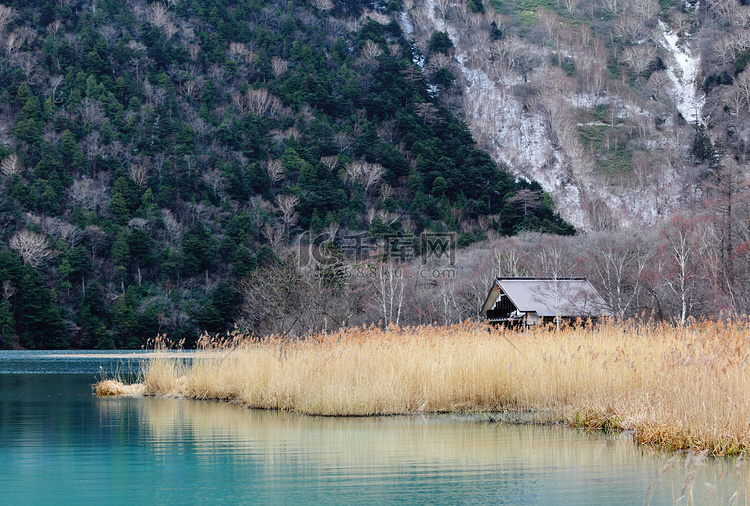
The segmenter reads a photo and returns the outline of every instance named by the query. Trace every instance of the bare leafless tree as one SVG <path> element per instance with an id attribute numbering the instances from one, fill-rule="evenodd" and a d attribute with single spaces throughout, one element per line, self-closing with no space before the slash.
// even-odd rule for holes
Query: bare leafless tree
<path id="1" fill-rule="evenodd" d="M 379 45 L 374 42 L 368 39 L 362 49 L 362 54 L 366 60 L 373 60 L 382 54 L 383 52 Z"/>
<path id="2" fill-rule="evenodd" d="M 271 66 L 273 74 L 277 78 L 281 77 L 283 74 L 287 72 L 288 68 L 288 62 L 276 56 L 271 59 Z"/>
<path id="3" fill-rule="evenodd" d="M 94 168 L 97 155 L 99 155 L 102 151 L 101 135 L 98 130 L 94 130 L 84 138 L 81 144 L 82 150 L 87 157 L 89 168 Z"/>
<path id="4" fill-rule="evenodd" d="M 403 229 L 406 234 L 411 235 L 415 233 L 416 229 L 416 224 L 410 217 L 406 217 L 401 220 L 402 229 Z"/>
<path id="5" fill-rule="evenodd" d="M 334 139 L 341 153 L 348 153 L 352 149 L 353 145 L 353 138 L 348 134 L 344 132 L 338 132 L 334 135 Z"/>
<path id="6" fill-rule="evenodd" d="M 120 30 L 116 27 L 111 24 L 106 24 L 108 25 L 101 26 L 98 30 L 99 33 L 106 42 L 110 45 L 115 45 L 119 39 L 120 35 Z"/>
<path id="7" fill-rule="evenodd" d="M 284 244 L 286 235 L 283 227 L 279 226 L 274 226 L 268 223 L 264 225 L 263 234 L 271 246 L 271 247 L 277 254 L 281 254 L 281 249 Z"/>
<path id="8" fill-rule="evenodd" d="M 107 186 L 101 181 L 89 179 L 77 179 L 71 186 L 68 191 L 68 195 L 73 204 L 97 213 L 102 212 L 109 208 L 110 199 L 107 190 Z"/>
<path id="9" fill-rule="evenodd" d="M 397 214 L 382 209 L 377 211 L 377 215 L 381 220 L 386 225 L 390 226 L 397 222 L 399 218 Z"/>
<path id="10" fill-rule="evenodd" d="M 627 42 L 633 42 L 639 40 L 644 37 L 648 30 L 644 23 L 639 19 L 633 16 L 622 16 L 616 20 L 612 27 L 612 31 L 615 36 Z"/>
<path id="11" fill-rule="evenodd" d="M 143 165 L 137 164 L 132 164 L 128 166 L 128 173 L 130 177 L 136 184 L 140 188 L 144 188 L 148 182 L 148 174 L 146 169 Z"/>
<path id="12" fill-rule="evenodd" d="M 691 22 L 688 16 L 684 12 L 677 10 L 670 13 L 670 18 L 671 24 L 674 28 L 675 32 L 679 35 L 689 29 Z"/>
<path id="13" fill-rule="evenodd" d="M 428 102 L 422 102 L 424 103 L 419 103 L 414 106 L 415 111 L 420 118 L 427 124 L 434 124 L 438 119 L 438 109 L 432 104 Z"/>
<path id="14" fill-rule="evenodd" d="M 92 255 L 92 260 L 96 261 L 97 252 L 107 244 L 108 237 L 105 231 L 96 225 L 89 225 L 84 229 L 85 242 Z"/>
<path id="15" fill-rule="evenodd" d="M 394 191 L 392 186 L 385 183 L 381 185 L 380 190 L 380 195 L 383 200 L 387 199 L 393 195 L 393 191 Z"/>
<path id="16" fill-rule="evenodd" d="M 736 12 L 740 6 L 740 2 L 735 2 L 731 0 L 708 0 L 706 3 L 711 12 L 716 13 L 722 20 L 731 21 L 736 18 Z"/>
<path id="17" fill-rule="evenodd" d="M 39 224 L 43 234 L 58 239 L 62 239 L 66 241 L 71 248 L 75 247 L 82 239 L 84 234 L 82 230 L 67 222 L 58 218 L 47 216 L 40 217 Z"/>
<path id="18" fill-rule="evenodd" d="M 625 9 L 625 0 L 601 0 L 602 5 L 606 11 L 615 16 L 621 15 Z"/>
<path id="19" fill-rule="evenodd" d="M 660 8 L 658 0 L 631 0 L 630 6 L 633 13 L 641 20 L 645 22 L 655 17 L 659 12 Z"/>
<path id="20" fill-rule="evenodd" d="M 282 220 L 287 231 L 295 224 L 296 224 L 297 216 L 296 208 L 300 201 L 299 197 L 295 195 L 277 195 L 276 199 L 276 203 L 282 215 Z"/>
<path id="21" fill-rule="evenodd" d="M 277 182 L 283 180 L 286 174 L 281 160 L 268 158 L 269 159 L 262 163 L 265 165 L 266 171 L 269 177 L 272 182 Z"/>
<path id="22" fill-rule="evenodd" d="M 164 238 L 169 245 L 173 247 L 180 242 L 184 228 L 175 218 L 171 211 L 164 208 L 161 212 L 164 225 Z"/>
<path id="23" fill-rule="evenodd" d="M 406 265 L 402 263 L 390 262 L 386 263 L 380 263 L 367 267 L 371 273 L 370 280 L 370 285 L 373 295 L 368 304 L 378 311 L 386 328 L 392 325 L 399 326 L 404 300 L 407 274 Z"/>
<path id="24" fill-rule="evenodd" d="M 243 59 L 246 54 L 250 51 L 246 45 L 241 43 L 235 42 L 230 42 L 228 51 L 230 56 L 233 60 L 238 59 Z"/>
<path id="25" fill-rule="evenodd" d="M 195 79 L 191 79 L 183 82 L 180 87 L 183 92 L 187 98 L 191 100 L 195 100 L 199 99 L 202 95 L 205 83 L 205 81 L 201 76 Z"/>
<path id="26" fill-rule="evenodd" d="M 346 166 L 344 176 L 346 180 L 352 182 L 356 181 L 360 183 L 365 191 L 365 196 L 369 195 L 370 190 L 381 181 L 382 177 L 385 173 L 384 167 L 379 164 L 362 161 L 354 161 Z"/>
<path id="27" fill-rule="evenodd" d="M 9 247 L 18 253 L 21 257 L 24 263 L 38 268 L 44 260 L 52 258 L 56 256 L 57 252 L 49 247 L 49 242 L 46 236 L 37 233 L 27 229 L 25 229 L 13 235 L 9 242 Z"/>
<path id="28" fill-rule="evenodd" d="M 8 300 L 16 294 L 18 290 L 12 284 L 9 280 L 4 280 L 2 284 L 2 296 L 4 300 Z"/>
<path id="29" fill-rule="evenodd" d="M 452 5 L 451 0 L 436 0 L 434 3 L 434 8 L 439 14 L 444 24 L 447 15 Z"/>
<path id="30" fill-rule="evenodd" d="M 326 266 L 303 272 L 295 255 L 291 255 L 276 264 L 257 271 L 238 283 L 238 291 L 242 297 L 241 314 L 238 325 L 258 335 L 297 336 L 346 326 L 352 317 L 361 311 L 361 292 L 351 290 L 345 280 L 335 266 Z"/>
<path id="31" fill-rule="evenodd" d="M 0 170 L 4 175 L 9 176 L 16 174 L 20 174 L 23 172 L 23 168 L 18 157 L 15 153 L 12 153 L 1 162 L 0 166 Z"/>
<path id="32" fill-rule="evenodd" d="M 11 32 L 6 38 L 4 45 L 5 54 L 10 58 L 14 57 L 19 51 L 23 44 L 23 40 L 15 32 Z"/>
<path id="33" fill-rule="evenodd" d="M 201 48 L 199 44 L 195 43 L 191 44 L 190 44 L 188 48 L 188 52 L 190 56 L 192 61 L 197 61 L 198 55 L 200 54 Z"/>
<path id="34" fill-rule="evenodd" d="M 699 239 L 697 222 L 693 219 L 685 217 L 676 217 L 662 230 L 662 243 L 660 251 L 662 268 L 661 277 L 664 283 L 678 299 L 679 323 L 684 326 L 691 313 L 697 288 L 701 278 L 701 263 L 699 253 Z"/>
<path id="35" fill-rule="evenodd" d="M 14 9 L 10 6 L 0 5 L 0 34 L 4 32 L 6 27 L 10 21 L 14 19 L 15 15 Z"/>
<path id="36" fill-rule="evenodd" d="M 514 195 L 506 200 L 507 203 L 519 206 L 525 216 L 529 213 L 539 208 L 542 204 L 539 192 L 527 189 L 521 189 Z"/>
<path id="37" fill-rule="evenodd" d="M 733 36 L 729 35 L 724 35 L 713 42 L 713 49 L 714 55 L 720 65 L 727 65 L 732 63 L 735 59 L 739 49 Z"/>
<path id="38" fill-rule="evenodd" d="M 735 80 L 734 85 L 735 90 L 741 95 L 744 101 L 747 106 L 747 110 L 750 111 L 750 70 L 746 69 L 739 74 Z"/>
<path id="39" fill-rule="evenodd" d="M 322 156 L 321 161 L 330 171 L 334 171 L 335 169 L 338 165 L 339 161 L 337 156 L 326 156 L 328 157 L 323 157 Z"/>
<path id="40" fill-rule="evenodd" d="M 649 77 L 647 85 L 648 90 L 655 98 L 660 99 L 670 96 L 670 92 L 672 89 L 672 82 L 668 74 L 664 71 L 654 71 Z"/>
<path id="41" fill-rule="evenodd" d="M 58 34 L 63 25 L 62 21 L 58 19 L 54 21 L 47 26 L 47 29 L 48 33 L 52 35 L 53 37 L 57 37 Z"/>
<path id="42" fill-rule="evenodd" d="M 98 100 L 87 97 L 82 101 L 77 110 L 80 117 L 83 122 L 88 122 L 94 126 L 101 126 L 106 120 L 106 114 L 103 110 Z"/>
<path id="43" fill-rule="evenodd" d="M 524 276 L 527 272 L 523 265 L 520 253 L 512 242 L 495 251 L 494 260 L 494 268 L 495 274 L 499 277 L 511 277 Z"/>
<path id="44" fill-rule="evenodd" d="M 727 105 L 731 114 L 736 115 L 741 113 L 746 110 L 750 109 L 746 101 L 744 93 L 737 90 L 733 89 L 725 95 L 724 103 Z"/>
<path id="45" fill-rule="evenodd" d="M 155 2 L 150 5 L 150 10 L 148 15 L 148 19 L 150 23 L 159 28 L 162 28 L 169 20 L 169 15 L 167 11 L 167 7 L 163 3 L 159 2 Z"/>
<path id="46" fill-rule="evenodd" d="M 398 130 L 393 120 L 388 120 L 377 126 L 376 129 L 378 136 L 383 142 L 390 143 L 396 143 L 399 136 Z"/>
<path id="47" fill-rule="evenodd" d="M 163 32 L 166 36 L 168 41 L 170 39 L 179 32 L 179 28 L 176 24 L 171 21 L 167 21 L 161 28 Z"/>
<path id="48" fill-rule="evenodd" d="M 143 89 L 144 95 L 148 102 L 149 106 L 155 108 L 163 105 L 168 95 L 166 90 L 158 86 L 153 85 L 146 79 L 143 83 Z"/>
<path id="49" fill-rule="evenodd" d="M 656 50 L 653 46 L 645 44 L 639 44 L 625 49 L 622 54 L 622 60 L 627 64 L 628 64 L 635 74 L 639 75 L 647 69 L 656 56 Z"/>
<path id="50" fill-rule="evenodd" d="M 645 273 L 655 253 L 653 246 L 654 242 L 647 237 L 623 232 L 617 233 L 605 232 L 586 238 L 590 242 L 585 245 L 585 254 L 587 261 L 582 264 L 589 280 L 593 282 L 604 298 L 612 314 L 620 316 L 631 316 L 634 311 L 642 310 L 638 303 L 641 294 Z"/>
<path id="51" fill-rule="evenodd" d="M 232 96 L 233 104 L 242 112 L 250 111 L 259 116 L 272 115 L 276 115 L 283 109 L 283 105 L 278 98 L 269 92 L 264 88 L 259 89 L 249 89 L 243 94 L 239 92 L 235 92 Z"/>
<path id="52" fill-rule="evenodd" d="M 202 179 L 208 188 L 223 201 L 227 198 L 225 191 L 228 186 L 228 182 L 221 170 L 214 168 L 202 173 Z"/>
<path id="53" fill-rule="evenodd" d="M 750 26 L 750 7 L 746 6 L 742 6 L 738 8 L 735 14 L 736 18 L 736 24 L 740 27 L 746 27 Z"/>
<path id="54" fill-rule="evenodd" d="M 55 104 L 59 104 L 63 102 L 63 97 L 60 91 L 60 87 L 63 82 L 63 76 L 52 76 L 47 83 L 47 88 L 45 93 Z"/>
<path id="55" fill-rule="evenodd" d="M 443 53 L 437 53 L 430 56 L 428 63 L 428 69 L 432 72 L 436 71 L 443 67 L 448 67 L 452 62 L 451 58 Z"/>
<path id="56" fill-rule="evenodd" d="M 334 7 L 332 0 L 313 0 L 312 3 L 315 8 L 321 11 L 329 11 L 333 9 Z"/>
<path id="57" fill-rule="evenodd" d="M 324 229 L 324 233 L 328 235 L 327 236 L 331 242 L 334 242 L 340 228 L 340 224 L 337 222 L 332 222 Z"/>

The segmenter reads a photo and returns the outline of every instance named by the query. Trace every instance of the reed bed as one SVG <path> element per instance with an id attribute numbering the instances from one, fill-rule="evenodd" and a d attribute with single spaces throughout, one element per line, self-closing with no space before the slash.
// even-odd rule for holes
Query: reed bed
<path id="1" fill-rule="evenodd" d="M 316 415 L 344 416 L 467 411 L 497 412 L 521 410 L 532 413 L 537 422 L 560 421 L 582 427 L 630 430 L 637 442 L 672 449 L 691 449 L 717 455 L 739 454 L 750 449 L 750 321 L 740 319 L 722 322 L 699 322 L 683 327 L 625 322 L 554 329 L 534 328 L 518 332 L 468 323 L 447 327 L 428 326 L 382 330 L 375 327 L 342 330 L 293 340 L 273 337 L 257 341 L 238 334 L 220 343 L 205 339 L 191 363 L 156 355 L 144 367 L 142 382 L 145 395 L 225 400 L 255 408 L 287 410 Z"/>

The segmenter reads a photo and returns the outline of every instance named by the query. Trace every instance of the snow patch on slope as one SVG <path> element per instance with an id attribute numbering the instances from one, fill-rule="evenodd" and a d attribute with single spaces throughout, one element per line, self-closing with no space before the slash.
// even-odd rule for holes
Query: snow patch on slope
<path id="1" fill-rule="evenodd" d="M 659 25 L 663 35 L 662 45 L 671 55 L 673 60 L 667 68 L 667 73 L 674 86 L 674 100 L 678 109 L 687 122 L 693 123 L 697 121 L 702 122 L 701 114 L 705 101 L 705 95 L 699 91 L 696 81 L 700 64 L 700 55 L 694 54 L 687 41 L 683 39 L 683 44 L 679 45 L 679 36 L 668 28 L 664 22 L 659 21 Z"/>
<path id="2" fill-rule="evenodd" d="M 408 35 L 412 35 L 414 31 L 414 28 L 408 15 L 406 11 L 401 11 L 401 15 L 399 20 L 404 31 Z"/>

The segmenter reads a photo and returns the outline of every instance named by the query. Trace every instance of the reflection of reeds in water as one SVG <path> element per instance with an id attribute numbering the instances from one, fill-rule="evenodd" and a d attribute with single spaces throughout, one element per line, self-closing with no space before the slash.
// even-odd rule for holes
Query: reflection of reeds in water
<path id="1" fill-rule="evenodd" d="M 550 415 L 581 426 L 633 429 L 636 441 L 674 449 L 693 448 L 717 455 L 739 453 L 750 446 L 750 381 L 747 364 L 750 353 L 750 333 L 743 322 L 698 323 L 681 329 L 666 325 L 640 326 L 629 324 L 602 325 L 592 328 L 567 328 L 557 332 L 541 329 L 518 332 L 490 330 L 472 325 L 382 330 L 374 328 L 349 330 L 297 340 L 269 339 L 259 342 L 237 338 L 225 347 L 209 346 L 197 353 L 191 365 L 180 365 L 170 359 L 152 358 L 143 376 L 147 394 L 234 401 L 247 406 L 328 415 L 368 415 L 427 412 L 534 410 L 543 420 Z"/>
<path id="2" fill-rule="evenodd" d="M 239 462 L 252 460 L 272 475 L 290 469 L 306 469 L 324 476 L 338 474 L 369 476 L 385 472 L 392 474 L 452 469 L 475 473 L 490 471 L 495 475 L 538 484 L 556 477 L 575 490 L 584 490 L 591 479 L 620 481 L 628 478 L 635 498 L 655 499 L 661 503 L 674 492 L 673 500 L 682 496 L 700 503 L 728 503 L 733 491 L 743 490 L 743 477 L 734 471 L 748 472 L 741 466 L 734 467 L 730 459 L 713 460 L 703 467 L 693 456 L 676 455 L 659 469 L 664 457 L 657 452 L 639 449 L 626 437 L 603 437 L 598 433 L 584 432 L 549 426 L 522 426 L 480 422 L 482 415 L 460 416 L 454 415 L 356 418 L 312 417 L 285 412 L 243 409 L 235 405 L 212 402 L 179 402 L 156 398 L 128 399 L 111 398 L 99 404 L 103 416 L 110 420 L 137 420 L 143 437 L 156 457 L 189 450 L 202 463 L 211 464 L 215 459 Z M 117 414 L 133 409 L 138 416 Z M 703 483 L 711 483 L 714 490 L 707 490 Z M 678 503 L 691 504 L 687 499 Z"/>
<path id="3" fill-rule="evenodd" d="M 284 458 L 284 454 L 314 460 L 316 466 L 347 468 L 363 464 L 378 466 L 403 464 L 426 465 L 437 463 L 471 463 L 479 467 L 500 464 L 537 467 L 546 463 L 563 468 L 596 464 L 620 466 L 630 465 L 640 452 L 625 438 L 604 438 L 582 432 L 547 426 L 509 426 L 493 423 L 480 423 L 481 417 L 423 416 L 356 418 L 314 417 L 285 412 L 242 409 L 236 406 L 209 402 L 174 402 L 162 399 L 141 399 L 134 406 L 151 442 L 157 445 L 184 442 L 186 433 L 190 435 L 190 444 L 206 451 L 222 441 L 231 441 L 236 452 L 263 456 L 264 461 Z M 115 418 L 113 410 L 125 409 L 127 405 L 114 405 L 107 402 L 102 409 L 107 416 Z"/>

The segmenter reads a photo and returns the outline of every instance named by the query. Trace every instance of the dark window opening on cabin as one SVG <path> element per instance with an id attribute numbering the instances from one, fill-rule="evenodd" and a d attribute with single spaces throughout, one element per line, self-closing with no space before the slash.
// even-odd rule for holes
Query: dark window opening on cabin
<path id="1" fill-rule="evenodd" d="M 517 308 L 504 293 L 501 293 L 497 301 L 490 310 L 487 311 L 487 317 L 489 321 L 505 321 L 510 319 L 512 313 L 516 312 Z"/>

